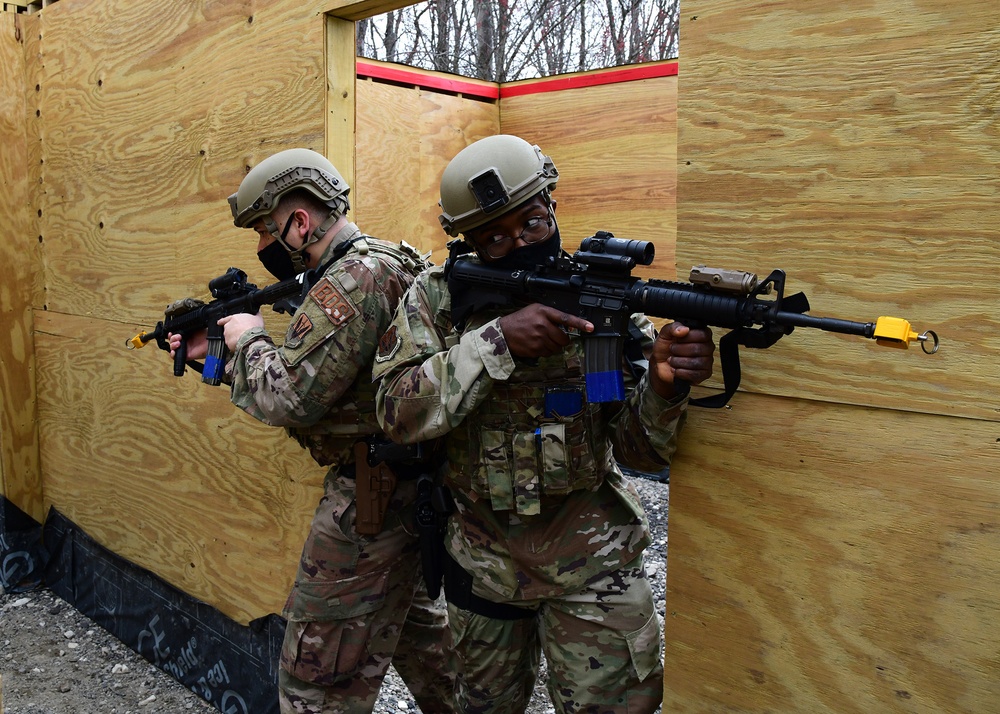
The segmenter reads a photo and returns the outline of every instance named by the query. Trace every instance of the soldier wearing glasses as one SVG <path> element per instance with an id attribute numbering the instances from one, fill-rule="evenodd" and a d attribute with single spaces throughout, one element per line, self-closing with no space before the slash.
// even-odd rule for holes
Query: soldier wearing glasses
<path id="1" fill-rule="evenodd" d="M 594 329 L 586 320 L 537 303 L 500 310 L 478 304 L 475 292 L 450 288 L 440 266 L 421 273 L 406 294 L 379 346 L 373 375 L 381 380 L 376 400 L 379 420 L 387 434 L 397 441 L 412 442 L 444 437 L 447 456 L 445 480 L 455 503 L 445 539 L 447 557 L 444 578 L 451 627 L 459 661 L 458 704 L 464 712 L 523 712 L 532 692 L 541 652 L 547 660 L 550 694 L 558 712 L 653 712 L 663 697 L 660 628 L 642 557 L 651 535 L 635 488 L 621 473 L 618 462 L 639 470 L 661 470 L 673 454 L 687 406 L 687 384 L 697 384 L 711 376 L 714 347 L 710 331 L 671 323 L 658 333 L 643 315 L 633 316 L 637 344 L 649 363 L 644 373 L 625 370 L 630 389 L 626 401 L 592 405 L 585 397 L 581 335 Z M 451 160 L 441 179 L 441 221 L 447 234 L 461 237 L 483 263 L 512 269 L 533 267 L 562 251 L 552 192 L 559 176 L 553 163 L 540 149 L 517 137 L 500 134 L 472 144 Z"/>

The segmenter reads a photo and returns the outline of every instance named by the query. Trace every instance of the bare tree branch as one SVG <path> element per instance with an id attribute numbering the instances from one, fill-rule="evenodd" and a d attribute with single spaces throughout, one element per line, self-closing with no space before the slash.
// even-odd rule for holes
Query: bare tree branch
<path id="1" fill-rule="evenodd" d="M 357 33 L 359 55 L 495 81 L 506 81 L 676 57 L 678 51 L 678 0 L 496 0 L 489 2 L 470 0 L 432 0 L 359 22 Z"/>

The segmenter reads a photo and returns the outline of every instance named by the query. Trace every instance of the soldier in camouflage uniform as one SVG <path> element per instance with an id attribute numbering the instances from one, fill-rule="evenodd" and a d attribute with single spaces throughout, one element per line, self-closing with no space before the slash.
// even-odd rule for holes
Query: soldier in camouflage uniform
<path id="1" fill-rule="evenodd" d="M 589 322 L 540 304 L 502 310 L 475 308 L 477 296 L 449 288 L 443 268 L 433 268 L 416 278 L 380 343 L 374 373 L 381 380 L 377 400 L 379 419 L 388 436 L 407 443 L 444 437 L 447 457 L 446 478 L 457 508 L 447 527 L 445 587 L 458 663 L 458 700 L 463 712 L 522 712 L 532 693 L 541 651 L 549 671 L 549 691 L 558 712 L 653 712 L 663 697 L 660 629 L 641 554 L 650 541 L 648 523 L 633 485 L 622 474 L 615 461 L 640 470 L 660 470 L 669 462 L 685 415 L 688 385 L 706 380 L 712 372 L 714 346 L 710 331 L 670 323 L 657 336 L 646 317 L 633 316 L 649 367 L 622 402 L 586 403 L 580 333 L 594 330 Z M 551 191 L 559 177 L 551 160 L 536 147 L 514 136 L 493 136 L 470 145 L 450 162 L 441 180 L 442 223 L 450 236 L 462 235 L 483 262 L 511 269 L 530 268 L 561 251 Z"/>
<path id="2" fill-rule="evenodd" d="M 425 263 L 413 249 L 368 237 L 346 218 L 348 185 L 326 157 L 307 149 L 294 149 L 271 156 L 249 172 L 230 201 L 236 225 L 259 233 L 258 256 L 272 275 L 283 280 L 307 270 L 303 297 L 280 348 L 267 333 L 260 315 L 235 315 L 221 320 L 232 357 L 227 366 L 233 403 L 263 423 L 284 427 L 321 465 L 330 467 L 303 551 L 297 576 L 283 613 L 288 622 L 280 660 L 279 695 L 282 713 L 321 714 L 371 712 L 391 660 L 425 713 L 454 711 L 454 678 L 445 610 L 431 602 L 419 576 L 419 549 L 411 521 L 417 482 L 400 474 L 378 534 L 362 535 L 356 526 L 355 443 L 381 433 L 375 417 L 371 366 L 380 334 L 388 327 L 398 301 Z M 205 355 L 203 340 L 191 340 L 189 357 Z"/>

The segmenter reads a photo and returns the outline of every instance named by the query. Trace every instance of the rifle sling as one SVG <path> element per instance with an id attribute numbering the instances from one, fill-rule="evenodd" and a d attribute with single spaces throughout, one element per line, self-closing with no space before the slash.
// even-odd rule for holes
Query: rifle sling
<path id="1" fill-rule="evenodd" d="M 727 404 L 738 389 L 741 379 L 741 372 L 739 350 L 742 328 L 738 328 L 731 331 L 719 339 L 720 360 L 723 374 L 724 391 L 710 396 L 689 400 L 690 405 L 706 408 L 721 408 Z"/>

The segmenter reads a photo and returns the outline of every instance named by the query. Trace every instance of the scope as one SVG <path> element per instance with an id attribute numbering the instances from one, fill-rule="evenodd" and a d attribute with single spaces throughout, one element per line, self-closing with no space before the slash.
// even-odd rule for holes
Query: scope
<path id="1" fill-rule="evenodd" d="M 655 253 L 655 247 L 653 242 L 615 238 L 611 232 L 599 231 L 593 236 L 585 239 L 581 242 L 580 251 L 585 252 L 621 256 L 630 258 L 640 265 L 652 265 Z"/>
<path id="2" fill-rule="evenodd" d="M 247 284 L 247 276 L 245 272 L 232 266 L 222 275 L 211 280 L 208 285 L 210 291 L 213 297 L 217 299 L 228 295 L 236 288 L 241 289 L 245 288 Z"/>

